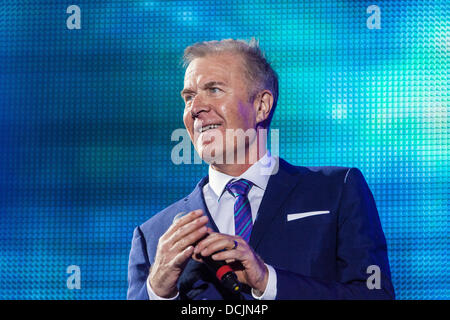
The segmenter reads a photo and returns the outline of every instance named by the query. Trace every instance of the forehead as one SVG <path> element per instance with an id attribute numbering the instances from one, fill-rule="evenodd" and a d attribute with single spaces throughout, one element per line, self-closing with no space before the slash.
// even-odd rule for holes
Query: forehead
<path id="1" fill-rule="evenodd" d="M 232 84 L 236 82 L 242 84 L 245 76 L 245 71 L 243 63 L 243 58 L 236 54 L 230 54 L 226 54 L 208 55 L 204 57 L 196 58 L 190 63 L 186 69 L 184 81 L 185 87 L 200 85 L 203 83 L 211 81 L 219 81 L 228 84 Z"/>

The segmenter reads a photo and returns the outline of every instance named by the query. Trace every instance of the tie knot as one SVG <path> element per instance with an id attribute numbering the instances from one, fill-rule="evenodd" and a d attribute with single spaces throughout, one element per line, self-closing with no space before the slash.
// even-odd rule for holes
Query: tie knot
<path id="1" fill-rule="evenodd" d="M 241 179 L 233 182 L 229 182 L 226 186 L 226 189 L 236 197 L 239 195 L 242 196 L 247 196 L 247 195 L 253 184 L 249 181 L 245 179 Z"/>

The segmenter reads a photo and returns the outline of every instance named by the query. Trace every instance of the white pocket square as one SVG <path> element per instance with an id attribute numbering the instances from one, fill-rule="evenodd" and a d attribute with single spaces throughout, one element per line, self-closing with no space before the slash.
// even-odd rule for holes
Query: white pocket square
<path id="1" fill-rule="evenodd" d="M 328 214 L 331 212 L 329 211 L 312 211 L 308 212 L 298 213 L 288 214 L 287 217 L 287 221 L 291 221 L 316 215 Z"/>

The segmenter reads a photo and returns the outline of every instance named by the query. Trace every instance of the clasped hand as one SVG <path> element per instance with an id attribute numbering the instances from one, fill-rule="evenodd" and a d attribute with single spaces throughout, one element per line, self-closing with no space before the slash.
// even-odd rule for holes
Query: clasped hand
<path id="1" fill-rule="evenodd" d="M 168 298 L 175 296 L 177 292 L 176 283 L 191 256 L 194 260 L 202 262 L 201 256 L 210 256 L 214 260 L 224 260 L 233 268 L 240 282 L 246 284 L 255 290 L 255 295 L 261 295 L 267 286 L 268 278 L 268 270 L 262 259 L 257 255 L 244 239 L 238 236 L 233 236 L 214 232 L 206 226 L 208 219 L 201 210 L 195 210 L 175 221 L 159 240 L 154 263 L 151 268 L 149 278 L 152 289 L 159 297 Z"/>

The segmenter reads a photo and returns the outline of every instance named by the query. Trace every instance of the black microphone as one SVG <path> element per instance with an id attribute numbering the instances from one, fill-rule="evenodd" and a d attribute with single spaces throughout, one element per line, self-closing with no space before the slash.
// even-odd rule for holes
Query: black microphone
<path id="1" fill-rule="evenodd" d="M 241 289 L 241 285 L 236 275 L 231 266 L 224 261 L 220 261 L 214 260 L 209 256 L 201 256 L 202 259 L 206 266 L 215 274 L 216 278 L 220 281 L 223 286 L 232 292 L 239 293 Z M 186 212 L 180 212 L 174 217 L 173 222 L 174 222 L 182 217 L 188 213 Z M 207 237 L 207 234 L 205 237 L 197 241 L 197 243 Z M 225 249 L 214 253 L 214 254 L 225 250 Z"/>

